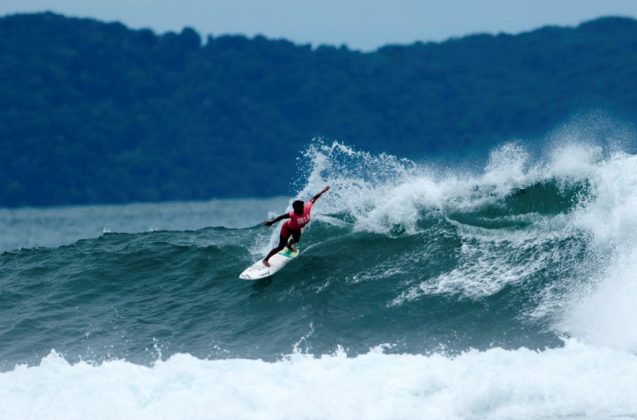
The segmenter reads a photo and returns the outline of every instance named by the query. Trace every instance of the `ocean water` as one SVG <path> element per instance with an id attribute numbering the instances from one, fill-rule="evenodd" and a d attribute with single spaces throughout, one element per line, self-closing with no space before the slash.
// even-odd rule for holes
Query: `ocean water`
<path id="1" fill-rule="evenodd" d="M 264 200 L 215 200 L 209 202 L 2 210 L 0 218 L 0 419 L 299 419 L 389 419 L 637 418 L 637 155 L 587 142 L 560 142 L 535 155 L 516 142 L 496 148 L 482 168 L 442 167 L 354 150 L 340 144 L 313 144 L 301 164 L 296 196 L 306 200 L 328 183 L 332 189 L 314 206 L 312 222 L 302 235 L 301 255 L 273 278 L 256 282 L 238 280 L 239 273 L 269 250 L 277 239 L 278 228 L 265 228 L 260 221 L 286 211 L 293 197 Z"/>

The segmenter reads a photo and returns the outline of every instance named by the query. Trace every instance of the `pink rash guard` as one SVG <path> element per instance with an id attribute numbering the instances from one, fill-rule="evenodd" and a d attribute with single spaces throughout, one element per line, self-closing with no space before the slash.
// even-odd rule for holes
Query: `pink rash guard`
<path id="1" fill-rule="evenodd" d="M 289 212 L 290 218 L 285 224 L 288 229 L 293 230 L 299 230 L 309 223 L 311 210 L 313 203 L 312 201 L 308 201 L 304 206 L 303 214 L 300 216 L 293 211 Z"/>

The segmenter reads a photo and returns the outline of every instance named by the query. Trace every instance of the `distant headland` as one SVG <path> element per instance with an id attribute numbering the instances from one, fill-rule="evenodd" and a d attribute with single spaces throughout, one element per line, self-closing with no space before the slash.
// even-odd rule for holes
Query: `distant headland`
<path id="1" fill-rule="evenodd" d="M 199 199 L 289 194 L 298 155 L 314 137 L 337 139 L 371 152 L 386 152 L 410 158 L 479 155 L 509 138 L 533 139 L 575 114 L 599 109 L 631 122 L 637 117 L 637 21 L 627 18 L 600 18 L 572 28 L 548 27 L 516 35 L 474 35 L 442 42 L 383 47 L 367 54 L 341 47 L 299 45 L 283 40 L 271 40 L 263 37 L 219 36 L 204 39 L 192 29 L 158 35 L 149 30 L 130 30 L 123 25 L 46 13 L 11 15 L 0 20 L 0 207 Z"/>

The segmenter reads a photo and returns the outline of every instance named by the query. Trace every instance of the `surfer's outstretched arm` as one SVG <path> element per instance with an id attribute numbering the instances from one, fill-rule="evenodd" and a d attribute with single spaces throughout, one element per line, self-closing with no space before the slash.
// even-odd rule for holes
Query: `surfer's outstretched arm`
<path id="1" fill-rule="evenodd" d="M 270 226 L 275 223 L 281 220 L 285 219 L 290 218 L 290 217 L 289 213 L 286 213 L 279 216 L 274 219 L 267 221 L 264 223 L 266 226 Z"/>
<path id="2" fill-rule="evenodd" d="M 310 201 L 313 203 L 319 198 L 320 198 L 322 194 L 328 191 L 329 191 L 330 187 L 328 186 L 325 187 L 325 188 L 313 197 L 312 198 Z"/>

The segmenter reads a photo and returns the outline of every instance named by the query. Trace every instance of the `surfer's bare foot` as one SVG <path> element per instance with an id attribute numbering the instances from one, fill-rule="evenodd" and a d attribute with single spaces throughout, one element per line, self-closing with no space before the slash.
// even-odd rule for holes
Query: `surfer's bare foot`
<path id="1" fill-rule="evenodd" d="M 269 261 L 265 260 L 263 260 L 263 262 L 264 266 L 269 267 L 270 267 L 270 265 Z"/>
<path id="2" fill-rule="evenodd" d="M 298 250 L 293 246 L 291 245 L 286 246 L 289 247 L 287 248 L 291 250 L 289 251 L 295 252 Z"/>

